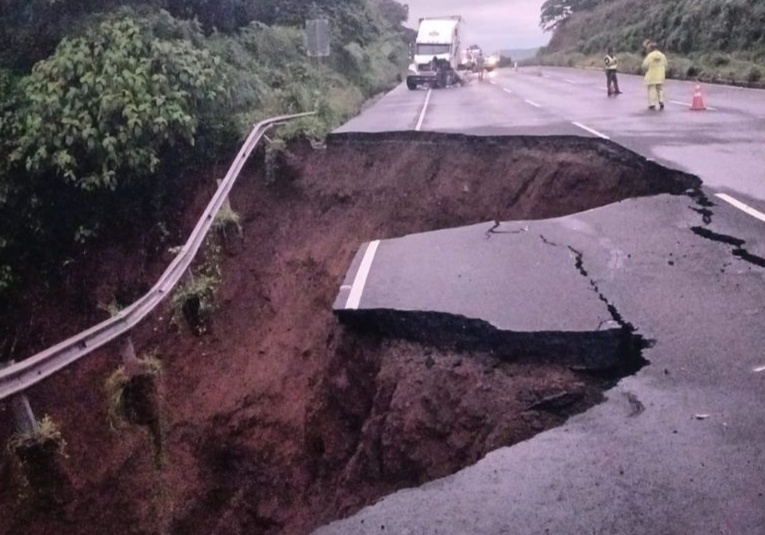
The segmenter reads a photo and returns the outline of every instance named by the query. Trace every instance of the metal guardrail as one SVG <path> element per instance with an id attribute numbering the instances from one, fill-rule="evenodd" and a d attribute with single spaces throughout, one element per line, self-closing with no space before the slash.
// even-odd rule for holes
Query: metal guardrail
<path id="1" fill-rule="evenodd" d="M 314 112 L 273 117 L 256 124 L 242 146 L 239 152 L 187 241 L 149 292 L 111 318 L 26 359 L 0 370 L 0 400 L 21 392 L 61 370 L 89 353 L 124 334 L 146 317 L 171 292 L 193 260 L 218 212 L 225 202 L 234 183 L 254 148 L 270 128 L 291 120 L 315 114 Z"/>

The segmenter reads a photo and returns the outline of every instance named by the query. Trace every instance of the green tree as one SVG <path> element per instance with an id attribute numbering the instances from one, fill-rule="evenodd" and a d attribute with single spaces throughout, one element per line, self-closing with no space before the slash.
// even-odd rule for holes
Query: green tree
<path id="1" fill-rule="evenodd" d="M 547 0 L 541 5 L 540 26 L 545 31 L 552 31 L 565 22 L 572 14 L 576 12 L 592 10 L 598 5 L 609 0 Z"/>

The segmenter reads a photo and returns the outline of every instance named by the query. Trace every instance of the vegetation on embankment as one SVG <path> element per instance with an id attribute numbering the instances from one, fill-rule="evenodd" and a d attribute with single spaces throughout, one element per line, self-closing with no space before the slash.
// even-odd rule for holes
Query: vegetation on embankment
<path id="1" fill-rule="evenodd" d="M 603 55 L 611 47 L 620 58 L 620 71 L 639 74 L 644 52 L 644 41 L 651 40 L 659 43 L 669 59 L 668 77 L 760 87 L 765 86 L 765 3 L 758 0 L 656 0 L 652 2 L 635 2 L 631 0 L 550 0 L 543 5 L 540 24 L 553 32 L 550 43 L 540 51 L 537 61 L 544 65 L 603 68 Z M 567 8 L 558 9 L 562 3 Z"/>
<path id="2" fill-rule="evenodd" d="M 200 173 L 194 170 L 218 163 L 224 169 L 255 121 L 270 116 L 316 110 L 319 114 L 288 130 L 318 137 L 356 113 L 366 99 L 396 83 L 407 61 L 406 7 L 392 0 L 222 0 L 214 3 L 203 0 L 101 0 L 85 3 L 74 0 L 8 0 L 0 13 L 0 304 L 0 316 L 11 309 L 13 299 L 30 279 L 49 285 L 65 265 L 102 243 L 139 238 L 157 248 L 172 235 L 174 223 L 168 209 L 183 193 L 194 189 Z M 331 29 L 331 55 L 320 62 L 307 56 L 302 28 L 308 18 L 327 18 Z M 13 345 L 13 332 L 0 332 L 0 361 Z"/>

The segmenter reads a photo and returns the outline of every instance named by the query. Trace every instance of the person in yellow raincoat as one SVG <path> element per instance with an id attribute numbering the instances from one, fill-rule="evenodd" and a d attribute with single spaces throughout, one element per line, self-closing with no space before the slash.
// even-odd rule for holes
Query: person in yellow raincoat
<path id="1" fill-rule="evenodd" d="M 650 51 L 644 59 L 642 66 L 645 71 L 645 83 L 647 88 L 649 104 L 649 109 L 654 110 L 658 104 L 660 110 L 664 110 L 664 91 L 663 86 L 666 75 L 667 60 L 665 55 L 659 49 L 658 44 L 651 42 L 648 47 Z"/>

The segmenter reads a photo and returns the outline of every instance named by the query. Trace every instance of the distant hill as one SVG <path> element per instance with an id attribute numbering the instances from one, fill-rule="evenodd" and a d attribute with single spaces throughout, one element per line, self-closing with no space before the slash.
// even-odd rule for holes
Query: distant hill
<path id="1" fill-rule="evenodd" d="M 504 57 L 509 57 L 516 61 L 522 61 L 528 59 L 534 58 L 539 50 L 538 46 L 537 48 L 523 49 L 505 49 L 500 51 L 500 54 Z"/>
<path id="2" fill-rule="evenodd" d="M 641 51 L 643 42 L 647 39 L 655 41 L 670 52 L 682 54 L 715 53 L 743 53 L 761 55 L 765 54 L 765 3 L 761 0 L 654 0 L 650 1 L 620 0 L 591 0 L 577 2 L 578 9 L 556 26 L 546 53 L 572 51 L 586 54 L 601 53 L 610 46 L 618 50 Z"/>
<path id="3" fill-rule="evenodd" d="M 646 42 L 657 42 L 670 59 L 667 75 L 671 78 L 678 78 L 765 88 L 765 1 L 759 0 L 566 0 L 571 9 L 567 11 L 555 10 L 562 4 L 544 2 L 550 7 L 546 16 L 543 8 L 541 17 L 553 31 L 549 44 L 540 50 L 542 64 L 576 67 L 601 67 L 603 53 L 611 47 L 619 56 L 622 72 L 641 73 Z"/>

